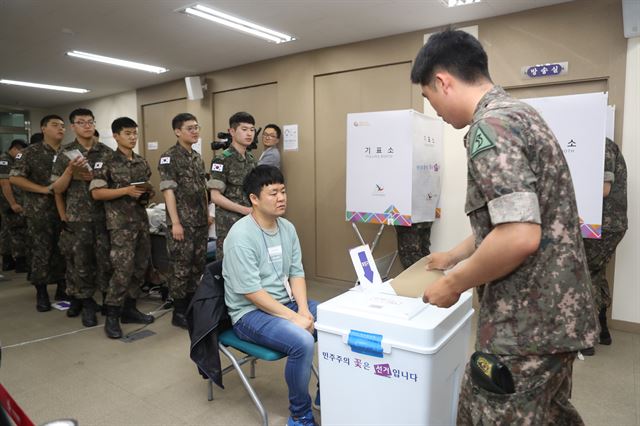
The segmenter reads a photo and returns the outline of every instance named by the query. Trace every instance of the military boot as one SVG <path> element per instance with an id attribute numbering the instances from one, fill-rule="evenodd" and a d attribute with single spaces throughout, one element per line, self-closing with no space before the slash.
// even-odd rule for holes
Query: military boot
<path id="1" fill-rule="evenodd" d="M 15 272 L 18 273 L 25 273 L 29 272 L 29 269 L 27 264 L 26 257 L 22 256 L 15 258 Z"/>
<path id="2" fill-rule="evenodd" d="M 37 301 L 36 308 L 38 312 L 45 312 L 51 310 L 51 305 L 48 292 L 47 293 L 47 288 L 46 284 L 36 284 L 37 297 Z"/>
<path id="3" fill-rule="evenodd" d="M 59 280 L 57 284 L 57 286 L 56 291 L 54 296 L 54 300 L 60 301 L 65 300 L 69 300 L 69 296 L 66 293 L 66 281 L 64 280 Z"/>
<path id="4" fill-rule="evenodd" d="M 185 298 L 181 298 L 179 299 L 174 299 L 173 303 L 174 307 L 172 318 L 172 325 L 182 328 L 187 329 L 188 327 L 186 316 L 186 309 L 189 301 Z"/>
<path id="5" fill-rule="evenodd" d="M 74 296 L 70 296 L 70 304 L 69 308 L 66 313 L 67 317 L 76 317 L 81 314 L 82 308 L 82 301 Z"/>
<path id="6" fill-rule="evenodd" d="M 607 345 L 612 345 L 612 338 L 607 325 L 607 315 L 606 317 L 607 308 L 606 306 L 602 306 L 599 312 L 599 320 L 601 328 L 601 331 L 599 336 L 599 340 L 600 344 Z"/>
<path id="7" fill-rule="evenodd" d="M 2 271 L 7 271 L 14 270 L 15 268 L 15 262 L 12 256 L 10 255 L 2 255 Z"/>
<path id="8" fill-rule="evenodd" d="M 121 322 L 124 323 L 147 324 L 153 323 L 155 319 L 153 315 L 144 314 L 138 310 L 136 306 L 138 300 L 130 298 L 126 298 L 124 304 L 121 315 Z"/>
<path id="9" fill-rule="evenodd" d="M 97 308 L 97 304 L 93 298 L 86 298 L 82 300 L 82 322 L 83 326 L 88 327 L 92 327 L 98 325 L 96 314 Z"/>
<path id="10" fill-rule="evenodd" d="M 123 334 L 120 325 L 120 317 L 121 309 L 119 306 L 115 306 L 107 305 L 107 316 L 105 322 L 104 329 L 108 338 L 117 339 L 121 338 Z"/>

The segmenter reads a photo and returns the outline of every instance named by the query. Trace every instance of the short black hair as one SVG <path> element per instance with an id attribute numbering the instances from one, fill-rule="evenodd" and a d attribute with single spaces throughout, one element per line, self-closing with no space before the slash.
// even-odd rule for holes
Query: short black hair
<path id="1" fill-rule="evenodd" d="M 280 170 L 274 166 L 266 165 L 259 165 L 250 171 L 245 178 L 243 185 L 243 190 L 247 196 L 253 194 L 259 197 L 263 187 L 274 184 L 284 184 L 284 178 Z"/>
<path id="2" fill-rule="evenodd" d="M 44 137 L 43 133 L 39 132 L 32 134 L 32 136 L 30 138 L 30 144 L 35 144 L 40 143 L 43 141 Z"/>
<path id="3" fill-rule="evenodd" d="M 274 129 L 276 131 L 276 135 L 279 140 L 281 136 L 281 131 L 280 127 L 275 124 L 268 124 L 264 127 L 263 131 L 270 128 Z M 263 135 L 264 137 L 264 132 Z"/>
<path id="4" fill-rule="evenodd" d="M 88 109 L 84 108 L 77 108 L 70 113 L 69 118 L 69 122 L 73 124 L 76 117 L 79 116 L 91 116 L 95 121 L 95 118 L 92 111 Z"/>
<path id="5" fill-rule="evenodd" d="M 14 139 L 11 143 L 9 149 L 10 150 L 16 147 L 26 148 L 28 145 L 26 141 L 22 139 Z"/>
<path id="6" fill-rule="evenodd" d="M 119 117 L 112 122 L 111 127 L 112 133 L 116 134 L 119 133 L 126 128 L 137 128 L 138 126 L 136 122 L 132 119 L 128 117 Z"/>
<path id="7" fill-rule="evenodd" d="M 229 128 L 236 129 L 240 123 L 246 123 L 251 124 L 255 126 L 255 121 L 254 117 L 250 114 L 246 112 L 238 112 L 234 114 L 229 118 Z"/>
<path id="8" fill-rule="evenodd" d="M 64 120 L 63 118 L 59 116 L 54 114 L 49 114 L 51 115 L 47 115 L 41 119 L 40 123 L 40 127 L 45 127 L 48 123 L 48 122 L 52 120 L 57 119 L 63 122 L 64 124 Z"/>
<path id="9" fill-rule="evenodd" d="M 411 72 L 411 79 L 412 83 L 424 86 L 431 83 L 434 75 L 439 70 L 444 70 L 467 83 L 474 83 L 485 79 L 491 81 L 488 69 L 488 57 L 480 42 L 475 37 L 464 31 L 448 29 L 430 36 L 426 44 L 421 48 L 416 57 Z"/>
<path id="10" fill-rule="evenodd" d="M 184 123 L 184 122 L 193 120 L 197 122 L 198 121 L 196 117 L 192 114 L 188 113 L 181 113 L 177 115 L 172 119 L 172 129 L 180 129 Z"/>

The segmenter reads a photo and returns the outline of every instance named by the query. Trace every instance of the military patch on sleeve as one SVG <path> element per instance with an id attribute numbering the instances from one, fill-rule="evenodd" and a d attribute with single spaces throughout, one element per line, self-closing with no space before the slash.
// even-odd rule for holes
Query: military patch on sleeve
<path id="1" fill-rule="evenodd" d="M 0 161 L 0 165 L 5 166 L 9 165 L 8 164 L 8 161 Z"/>
<path id="2" fill-rule="evenodd" d="M 22 158 L 22 153 L 18 153 L 15 157 L 16 160 L 20 160 L 18 159 Z"/>
<path id="3" fill-rule="evenodd" d="M 223 170 L 223 164 L 213 163 L 211 169 L 213 171 L 218 172 L 222 172 Z"/>
<path id="4" fill-rule="evenodd" d="M 101 169 L 103 166 L 103 162 L 96 162 L 94 165 L 94 169 Z"/>
<path id="5" fill-rule="evenodd" d="M 471 147 L 470 157 L 473 158 L 478 154 L 482 152 L 495 147 L 495 145 L 487 136 L 480 126 L 478 126 L 473 139 Z"/>
<path id="6" fill-rule="evenodd" d="M 160 159 L 160 163 L 161 165 L 166 164 L 170 164 L 171 158 L 169 157 L 161 157 Z"/>

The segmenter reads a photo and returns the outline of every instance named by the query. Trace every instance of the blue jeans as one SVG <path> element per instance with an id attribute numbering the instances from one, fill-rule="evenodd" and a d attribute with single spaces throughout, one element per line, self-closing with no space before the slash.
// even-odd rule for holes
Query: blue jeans
<path id="1" fill-rule="evenodd" d="M 260 310 L 254 310 L 244 315 L 233 327 L 239 338 L 261 345 L 286 354 L 287 360 L 285 370 L 285 378 L 289 391 L 290 412 L 293 417 L 298 417 L 303 415 L 311 409 L 311 398 L 308 390 L 311 373 L 311 368 L 315 350 L 314 344 L 317 339 L 316 332 L 312 335 L 306 330 L 288 320 L 276 317 Z M 317 319 L 317 308 L 318 302 L 308 299 L 308 307 L 314 318 Z M 298 306 L 296 302 L 291 302 L 284 305 L 298 313 Z"/>

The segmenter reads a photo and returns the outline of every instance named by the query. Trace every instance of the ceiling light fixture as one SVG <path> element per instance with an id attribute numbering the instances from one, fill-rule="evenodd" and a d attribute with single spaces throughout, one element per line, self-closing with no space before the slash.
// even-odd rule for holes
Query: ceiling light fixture
<path id="1" fill-rule="evenodd" d="M 212 21 L 226 26 L 278 44 L 295 40 L 293 36 L 282 33 L 253 23 L 227 14 L 199 4 L 184 9 L 184 13 Z"/>
<path id="2" fill-rule="evenodd" d="M 120 59 L 108 57 L 76 50 L 65 53 L 69 56 L 75 57 L 88 60 L 135 69 L 158 74 L 164 73 L 170 70 L 165 68 L 156 66 L 139 63 Z"/>
<path id="3" fill-rule="evenodd" d="M 0 84 L 13 85 L 44 89 L 62 91 L 76 93 L 87 93 L 90 91 L 86 89 L 69 87 L 52 85 L 37 83 L 28 82 L 11 80 L 4 79 L 0 79 Z"/>
<path id="4" fill-rule="evenodd" d="M 476 3 L 478 3 L 482 0 L 439 0 L 447 7 L 452 7 L 468 5 Z"/>

